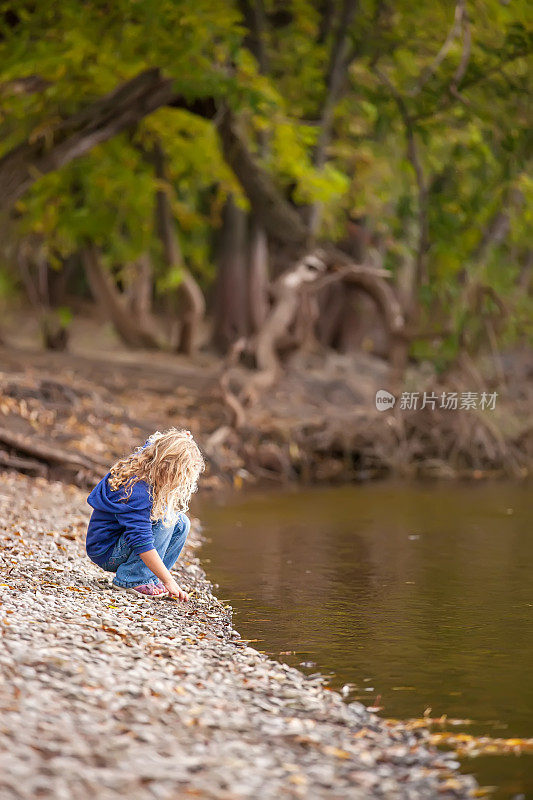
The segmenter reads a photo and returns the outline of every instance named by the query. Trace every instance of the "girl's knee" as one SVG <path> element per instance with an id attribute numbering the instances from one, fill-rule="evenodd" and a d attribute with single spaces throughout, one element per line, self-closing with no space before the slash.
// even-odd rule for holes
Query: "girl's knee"
<path id="1" fill-rule="evenodd" d="M 179 532 L 182 536 L 186 537 L 190 530 L 191 525 L 188 517 L 185 513 L 181 512 L 176 526 L 177 532 Z"/>

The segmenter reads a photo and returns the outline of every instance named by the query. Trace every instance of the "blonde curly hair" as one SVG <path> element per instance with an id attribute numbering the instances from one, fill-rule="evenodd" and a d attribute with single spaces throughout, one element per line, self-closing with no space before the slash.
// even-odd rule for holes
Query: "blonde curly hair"
<path id="1" fill-rule="evenodd" d="M 146 444 L 136 449 L 134 453 L 118 461 L 111 467 L 108 482 L 111 489 L 116 490 L 121 486 L 125 486 L 125 498 L 130 497 L 134 483 L 143 480 L 148 484 L 152 500 L 151 520 L 155 521 L 160 519 L 168 523 L 175 522 L 179 513 L 188 510 L 191 495 L 197 490 L 197 484 L 200 473 L 205 469 L 204 459 L 190 432 L 183 429 L 172 428 L 162 433 L 157 431 L 150 436 Z"/>

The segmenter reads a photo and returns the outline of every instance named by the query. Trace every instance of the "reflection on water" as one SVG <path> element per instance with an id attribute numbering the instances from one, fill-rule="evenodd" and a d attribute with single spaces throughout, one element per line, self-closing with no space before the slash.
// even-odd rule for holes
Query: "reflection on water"
<path id="1" fill-rule="evenodd" d="M 333 674 L 331 684 L 338 687 L 348 683 L 355 685 L 349 698 L 382 705 L 386 717 L 418 717 L 430 706 L 433 715 L 475 720 L 468 732 L 507 737 L 533 736 L 532 625 L 533 597 L 531 571 L 533 559 L 532 514 L 527 486 L 503 484 L 456 486 L 420 486 L 383 484 L 245 496 L 192 509 L 201 516 L 210 541 L 202 551 L 211 579 L 220 584 L 219 596 L 235 607 L 234 624 L 244 638 L 258 639 L 254 646 L 294 665 L 312 661 L 307 670 Z M 467 763 L 465 769 L 476 774 L 481 783 L 500 786 L 497 797 L 504 798 L 533 790 L 525 775 L 533 769 L 530 757 L 487 757 Z"/>

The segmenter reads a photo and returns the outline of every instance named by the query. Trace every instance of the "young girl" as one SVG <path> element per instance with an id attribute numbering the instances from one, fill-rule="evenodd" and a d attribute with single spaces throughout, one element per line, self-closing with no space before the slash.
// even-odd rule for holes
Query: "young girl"
<path id="1" fill-rule="evenodd" d="M 87 532 L 86 551 L 92 561 L 106 571 L 115 573 L 113 586 L 143 596 L 161 598 L 170 595 L 184 601 L 188 601 L 188 595 L 180 587 L 170 573 L 185 543 L 191 525 L 186 514 L 191 495 L 196 490 L 199 476 L 205 467 L 203 458 L 189 431 L 172 428 L 164 433 L 156 432 L 131 455 L 116 462 L 91 492 L 87 501 L 93 509 Z"/>

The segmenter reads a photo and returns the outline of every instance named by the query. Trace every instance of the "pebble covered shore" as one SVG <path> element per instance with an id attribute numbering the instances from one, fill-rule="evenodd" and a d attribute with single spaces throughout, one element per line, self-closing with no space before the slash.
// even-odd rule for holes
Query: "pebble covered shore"
<path id="1" fill-rule="evenodd" d="M 339 800 L 366 798 L 429 800 L 472 796 L 477 787 L 473 777 L 460 775 L 453 755 L 429 748 L 426 731 L 407 731 L 387 723 L 357 703 L 346 705 L 338 693 L 326 689 L 320 678 L 309 678 L 295 669 L 275 662 L 248 646 L 231 627 L 231 610 L 217 600 L 195 553 L 201 537 L 194 528 L 176 571 L 178 582 L 193 593 L 190 603 L 145 600 L 111 590 L 109 577 L 85 557 L 84 536 L 90 510 L 80 489 L 12 473 L 0 473 L 0 796 L 4 800 L 85 800 L 210 798 L 222 800 L 292 798 Z"/>

